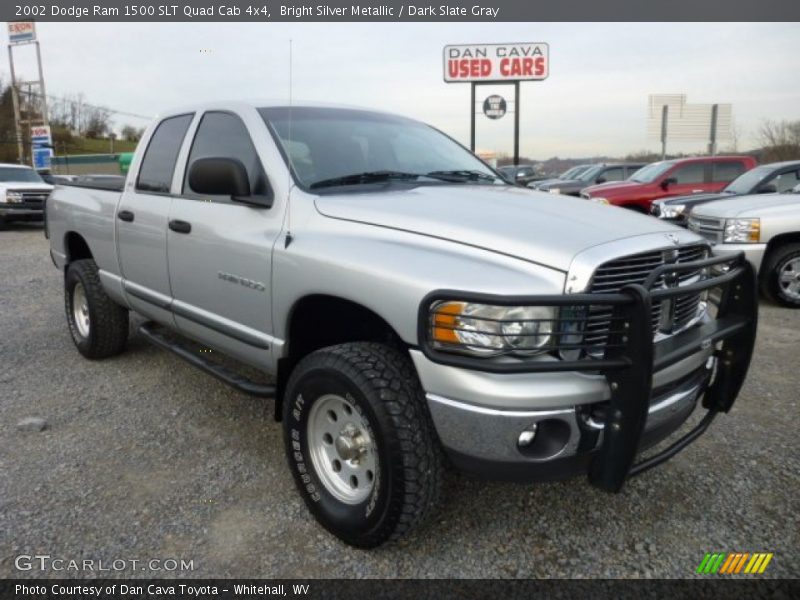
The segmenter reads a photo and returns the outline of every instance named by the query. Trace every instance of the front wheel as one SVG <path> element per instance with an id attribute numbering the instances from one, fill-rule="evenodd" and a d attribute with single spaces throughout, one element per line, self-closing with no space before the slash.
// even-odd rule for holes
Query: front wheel
<path id="1" fill-rule="evenodd" d="M 766 295 L 779 304 L 793 308 L 800 308 L 800 243 L 781 246 L 773 250 L 765 262 L 762 283 L 762 288 Z"/>
<path id="2" fill-rule="evenodd" d="M 418 379 L 408 357 L 387 346 L 374 343 L 348 343 L 319 350 L 303 359 L 296 367 L 287 385 L 283 411 L 284 437 L 287 456 L 296 484 L 310 511 L 323 526 L 346 543 L 363 548 L 375 547 L 388 540 L 399 538 L 424 519 L 437 502 L 442 474 L 442 454 Z"/>

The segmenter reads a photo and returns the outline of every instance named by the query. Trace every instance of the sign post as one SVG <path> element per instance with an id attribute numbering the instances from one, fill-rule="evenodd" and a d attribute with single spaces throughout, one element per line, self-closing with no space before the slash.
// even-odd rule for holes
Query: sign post
<path id="1" fill-rule="evenodd" d="M 475 152 L 475 140 L 476 86 L 483 85 L 514 84 L 514 164 L 519 165 L 519 137 L 520 81 L 538 81 L 546 79 L 549 74 L 549 47 L 547 43 L 535 42 L 530 43 L 450 45 L 445 46 L 443 55 L 444 81 L 448 83 L 457 83 L 466 82 L 471 84 L 470 117 L 470 149 Z M 497 116 L 492 116 L 483 109 L 488 118 L 501 118 Z"/>
<path id="2" fill-rule="evenodd" d="M 15 125 L 18 149 L 18 162 L 25 162 L 25 150 L 22 132 L 28 127 L 39 125 L 48 126 L 47 99 L 42 68 L 41 52 L 34 22 L 30 21 L 16 21 L 7 23 L 9 40 L 8 51 L 11 79 L 12 97 L 15 120 Z M 38 79 L 22 82 L 17 80 L 14 62 L 14 49 L 32 43 L 35 47 L 38 70 Z M 24 104 L 26 108 L 25 119 L 22 115 L 22 85 L 27 86 L 27 100 Z M 34 154 L 34 144 L 31 148 L 31 160 L 35 165 L 37 160 Z M 41 153 L 39 161 L 44 160 L 44 153 Z M 49 160 L 51 149 L 46 159 L 49 167 Z"/>

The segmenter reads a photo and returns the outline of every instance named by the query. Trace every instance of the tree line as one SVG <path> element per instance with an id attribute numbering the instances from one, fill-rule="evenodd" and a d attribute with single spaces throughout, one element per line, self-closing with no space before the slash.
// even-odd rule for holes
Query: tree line
<path id="1" fill-rule="evenodd" d="M 55 98 L 48 98 L 48 117 L 56 153 L 60 153 L 65 149 L 70 152 L 80 148 L 80 141 L 88 139 L 108 139 L 112 136 L 117 137 L 114 129 L 113 112 L 106 108 L 90 104 L 82 93 Z M 6 82 L 0 80 L 0 162 L 18 162 L 18 153 L 14 116 L 12 89 Z M 23 93 L 20 97 L 20 111 L 23 116 L 38 113 L 37 99 Z M 126 124 L 119 129 L 121 139 L 130 142 L 137 142 L 145 129 Z M 24 162 L 29 162 L 30 150 L 29 132 L 23 131 Z"/>

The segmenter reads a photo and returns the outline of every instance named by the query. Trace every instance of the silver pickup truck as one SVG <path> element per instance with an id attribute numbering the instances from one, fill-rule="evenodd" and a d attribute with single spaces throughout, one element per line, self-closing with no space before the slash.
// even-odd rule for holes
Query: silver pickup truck
<path id="1" fill-rule="evenodd" d="M 742 252 L 757 273 L 761 291 L 769 298 L 777 303 L 790 308 L 800 308 L 800 184 L 787 192 L 776 194 L 757 194 L 715 201 L 701 205 L 693 209 L 688 218 L 688 227 L 711 242 L 716 253 L 720 255 L 729 255 Z"/>
<path id="2" fill-rule="evenodd" d="M 131 310 L 146 318 L 139 334 L 245 393 L 274 398 L 276 419 L 283 421 L 286 456 L 300 492 L 318 522 L 349 544 L 369 548 L 403 535 L 436 505 L 444 464 L 498 479 L 530 481 L 585 474 L 598 489 L 619 492 L 627 478 L 662 463 L 700 435 L 719 412 L 729 412 L 746 375 L 755 338 L 757 307 L 754 271 L 740 254 L 714 258 L 707 241 L 691 232 L 633 212 L 511 186 L 459 144 L 436 129 L 407 118 L 361 109 L 307 105 L 215 103 L 165 113 L 143 135 L 122 190 L 59 186 L 46 206 L 52 260 L 64 276 L 67 324 L 79 352 L 92 360 L 112 356 L 125 349 Z M 274 377 L 270 386 L 232 371 L 191 348 L 198 342 Z M 672 436 L 700 404 L 705 414 L 690 431 Z M 646 459 L 639 454 L 669 436 L 678 439 Z"/>

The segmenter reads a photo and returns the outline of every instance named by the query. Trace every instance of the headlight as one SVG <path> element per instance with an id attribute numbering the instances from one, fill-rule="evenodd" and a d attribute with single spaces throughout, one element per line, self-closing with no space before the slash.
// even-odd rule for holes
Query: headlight
<path id="1" fill-rule="evenodd" d="M 554 194 L 560 194 L 561 192 L 560 188 L 554 187 L 556 188 L 550 188 L 548 191 L 549 193 Z"/>
<path id="2" fill-rule="evenodd" d="M 608 200 L 606 198 L 602 197 L 589 197 L 588 199 L 593 202 L 601 204 L 606 204 L 606 205 L 610 204 Z"/>
<path id="3" fill-rule="evenodd" d="M 550 345 L 556 311 L 554 307 L 534 306 L 506 306 L 479 304 L 455 301 L 446 301 L 434 304 L 430 311 L 429 335 L 435 348 L 479 356 L 494 356 L 502 354 L 509 354 L 529 356 L 547 351 Z"/>
<path id="4" fill-rule="evenodd" d="M 661 204 L 660 207 L 661 212 L 659 216 L 666 219 L 676 219 L 681 217 L 684 213 L 685 209 L 685 205 L 671 205 Z"/>
<path id="5" fill-rule="evenodd" d="M 21 203 L 23 200 L 21 192 L 7 191 L 5 195 L 5 202 L 10 203 Z"/>
<path id="6" fill-rule="evenodd" d="M 751 218 L 747 219 L 726 219 L 725 224 L 724 237 L 723 239 L 724 243 L 758 243 L 760 240 L 760 219 L 756 218 Z"/>

